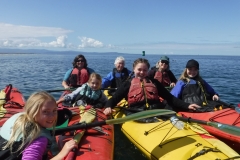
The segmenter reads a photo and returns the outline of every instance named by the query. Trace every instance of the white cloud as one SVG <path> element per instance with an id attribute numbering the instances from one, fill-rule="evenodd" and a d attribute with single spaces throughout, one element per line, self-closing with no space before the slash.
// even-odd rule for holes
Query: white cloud
<path id="1" fill-rule="evenodd" d="M 0 23 L 0 39 L 17 38 L 27 38 L 46 37 L 57 37 L 63 35 L 65 35 L 73 31 L 60 28 L 52 27 L 39 27 L 33 26 L 15 25 L 3 23 Z"/>
<path id="2" fill-rule="evenodd" d="M 99 41 L 92 38 L 83 37 L 79 37 L 79 38 L 81 41 L 81 43 L 78 47 L 79 49 L 84 48 L 99 48 L 104 47 L 103 43 Z"/>

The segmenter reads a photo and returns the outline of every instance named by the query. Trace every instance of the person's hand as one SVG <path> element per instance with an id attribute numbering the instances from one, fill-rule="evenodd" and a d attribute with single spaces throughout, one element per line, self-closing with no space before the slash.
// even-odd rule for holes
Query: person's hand
<path id="1" fill-rule="evenodd" d="M 175 85 L 175 83 L 173 81 L 170 85 L 170 87 L 174 87 Z"/>
<path id="2" fill-rule="evenodd" d="M 187 107 L 189 108 L 187 109 L 196 110 L 199 108 L 200 108 L 202 107 L 196 104 L 191 104 Z"/>
<path id="3" fill-rule="evenodd" d="M 106 109 L 102 112 L 106 115 L 108 115 L 115 111 L 116 110 L 112 110 L 111 107 L 109 107 L 105 108 Z"/>
<path id="4" fill-rule="evenodd" d="M 217 101 L 221 99 L 217 96 L 219 95 L 215 95 L 212 97 L 213 101 Z"/>
<path id="5" fill-rule="evenodd" d="M 77 145 L 76 141 L 72 139 L 72 140 L 67 141 L 64 145 L 62 149 L 56 157 L 53 157 L 53 159 L 62 159 L 67 156 L 67 155 L 73 148 L 77 148 L 78 145 Z"/>
<path id="6" fill-rule="evenodd" d="M 71 88 L 67 85 L 63 87 L 66 89 L 70 89 Z"/>

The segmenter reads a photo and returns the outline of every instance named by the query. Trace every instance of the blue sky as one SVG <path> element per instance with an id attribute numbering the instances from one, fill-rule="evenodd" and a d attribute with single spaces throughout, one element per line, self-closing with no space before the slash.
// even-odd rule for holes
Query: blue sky
<path id="1" fill-rule="evenodd" d="M 55 50 L 73 50 L 87 52 L 104 52 L 141 53 L 143 50 L 150 54 L 223 54 L 240 55 L 240 0 L 70 0 L 66 1 L 62 0 L 41 0 L 37 1 L 29 0 L 0 0 L 0 48 L 16 48 L 27 49 L 31 48 Z"/>

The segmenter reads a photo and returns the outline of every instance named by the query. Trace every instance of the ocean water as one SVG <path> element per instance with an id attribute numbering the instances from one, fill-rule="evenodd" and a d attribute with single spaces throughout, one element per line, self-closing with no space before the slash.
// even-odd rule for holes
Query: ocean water
<path id="1" fill-rule="evenodd" d="M 26 98 L 32 93 L 36 91 L 43 90 L 59 89 L 62 88 L 61 83 L 65 72 L 72 67 L 72 62 L 76 54 L 71 54 L 55 53 L 53 54 L 0 54 L 0 89 L 4 88 L 7 84 L 11 84 L 22 92 Z M 200 65 L 200 74 L 219 94 L 221 100 L 230 103 L 237 105 L 240 101 L 240 66 L 238 63 L 240 60 L 240 56 L 223 56 L 189 55 L 167 55 L 170 59 L 170 66 L 172 71 L 178 79 L 189 59 L 194 59 L 198 61 Z M 84 53 L 88 63 L 88 67 L 92 68 L 103 77 L 107 75 L 111 71 L 114 66 L 114 61 L 117 56 L 123 56 L 126 61 L 126 68 L 132 69 L 133 61 L 138 58 L 145 58 L 149 60 L 151 67 L 155 65 L 162 55 L 147 55 L 143 56 L 140 54 L 121 54 L 99 53 Z M 115 150 L 114 152 L 116 160 L 127 159 L 132 159 L 144 160 L 146 159 L 127 139 L 121 132 L 119 126 L 115 126 L 115 131 Z M 61 93 L 52 93 L 57 100 L 61 94 Z"/>

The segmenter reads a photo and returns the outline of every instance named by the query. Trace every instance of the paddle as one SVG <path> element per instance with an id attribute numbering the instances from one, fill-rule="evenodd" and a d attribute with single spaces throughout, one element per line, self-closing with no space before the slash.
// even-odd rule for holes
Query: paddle
<path id="1" fill-rule="evenodd" d="M 240 127 L 238 127 L 230 125 L 214 122 L 199 120 L 190 118 L 192 117 L 187 118 L 179 116 L 177 116 L 179 120 L 183 120 L 182 121 L 191 123 L 195 123 L 211 126 L 218 129 L 223 131 L 227 133 L 235 135 L 240 136 Z M 169 117 L 171 116 L 164 115 L 164 117 L 167 116 L 165 117 Z"/>
<path id="2" fill-rule="evenodd" d="M 68 89 L 59 89 L 49 90 L 45 90 L 45 91 L 50 93 L 53 92 L 67 91 L 73 91 L 78 88 L 70 88 Z M 113 90 L 114 91 L 118 89 L 116 88 L 101 88 L 101 90 Z"/>
<path id="3" fill-rule="evenodd" d="M 92 128 L 90 127 L 100 126 L 108 124 L 117 124 L 124 123 L 124 122 L 136 120 L 146 118 L 162 115 L 172 114 L 176 113 L 174 111 L 162 109 L 155 109 L 153 110 L 149 110 L 136 113 L 132 114 L 122 118 L 112 119 L 103 121 L 99 121 L 90 123 L 82 123 L 75 125 L 62 128 L 59 128 L 55 130 L 55 135 L 59 135 L 63 133 L 64 132 L 81 129 Z"/>
<path id="4" fill-rule="evenodd" d="M 81 117 L 80 122 L 86 122 L 86 124 L 90 123 L 95 119 L 96 115 L 96 110 L 92 108 L 88 109 L 85 113 L 83 110 L 80 110 L 80 115 Z M 77 130 L 73 138 L 78 145 L 79 145 L 79 143 L 81 139 L 85 132 L 85 129 L 81 130 Z M 79 149 L 77 148 L 75 148 L 71 150 L 65 158 L 65 160 L 71 160 L 75 159 L 77 150 Z"/>

